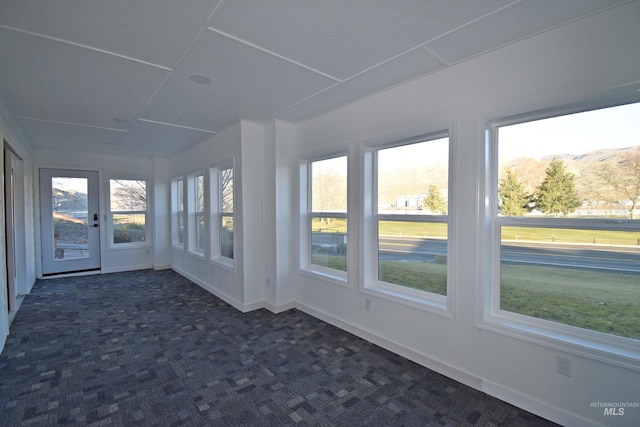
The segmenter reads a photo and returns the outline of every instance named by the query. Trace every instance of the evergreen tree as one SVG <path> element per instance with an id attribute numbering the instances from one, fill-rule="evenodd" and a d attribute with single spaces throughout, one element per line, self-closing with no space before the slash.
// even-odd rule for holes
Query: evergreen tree
<path id="1" fill-rule="evenodd" d="M 525 192 L 523 184 L 512 170 L 508 168 L 506 176 L 501 182 L 498 189 L 500 202 L 499 211 L 506 216 L 522 216 L 530 211 L 530 198 Z"/>
<path id="2" fill-rule="evenodd" d="M 427 196 L 424 199 L 424 203 L 427 208 L 433 212 L 444 214 L 448 213 L 447 212 L 447 204 L 445 200 L 441 196 L 439 188 L 437 186 L 432 184 L 429 187 Z"/>
<path id="3" fill-rule="evenodd" d="M 557 217 L 561 214 L 567 215 L 572 212 L 581 205 L 574 182 L 574 175 L 566 171 L 564 163 L 560 160 L 554 158 L 550 163 L 546 170 L 546 174 L 545 178 L 536 191 L 535 198 L 535 208 L 547 214 L 551 214 Z"/>

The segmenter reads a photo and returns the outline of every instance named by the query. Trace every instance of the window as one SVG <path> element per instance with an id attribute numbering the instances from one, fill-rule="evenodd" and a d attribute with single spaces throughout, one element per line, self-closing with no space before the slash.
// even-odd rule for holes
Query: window
<path id="1" fill-rule="evenodd" d="M 640 103 L 636 103 L 567 114 L 523 116 L 492 123 L 488 131 L 492 166 L 490 185 L 492 253 L 499 254 L 492 263 L 490 317 L 498 323 L 503 319 L 516 327 L 536 328 L 537 333 L 549 335 L 561 333 L 563 340 L 576 338 L 625 345 L 640 341 L 640 176 Z"/>
<path id="2" fill-rule="evenodd" d="M 372 216 L 365 243 L 368 248 L 367 261 L 370 266 L 367 270 L 366 288 L 379 291 L 415 303 L 420 306 L 428 306 L 438 309 L 447 309 L 448 279 L 448 244 L 449 228 L 448 224 L 449 200 L 449 137 L 446 131 L 372 148 L 366 158 L 371 168 L 372 179 L 371 192 Z"/>
<path id="3" fill-rule="evenodd" d="M 110 196 L 111 244 L 115 245 L 144 243 L 146 239 L 147 209 L 148 205 L 147 200 L 147 184 L 145 180 L 120 179 L 113 179 L 109 180 Z"/>
<path id="4" fill-rule="evenodd" d="M 215 201 L 212 211 L 212 224 L 215 224 L 212 231 L 212 259 L 217 260 L 225 264 L 232 265 L 234 256 L 234 170 L 232 165 L 226 165 L 221 167 L 211 169 L 211 200 Z"/>
<path id="5" fill-rule="evenodd" d="M 184 181 L 182 177 L 172 180 L 172 244 L 179 246 L 184 246 Z"/>
<path id="6" fill-rule="evenodd" d="M 204 174 L 202 172 L 196 174 L 190 175 L 188 181 L 189 222 L 189 250 L 199 255 L 203 255 L 205 250 L 205 239 L 206 235 L 205 226 Z"/>
<path id="7" fill-rule="evenodd" d="M 220 193 L 220 222 L 219 220 L 221 238 L 220 247 L 220 253 L 222 257 L 233 259 L 234 247 L 233 241 L 234 229 L 234 180 L 232 168 L 226 168 L 219 171 Z"/>
<path id="8" fill-rule="evenodd" d="M 306 162 L 309 179 L 307 192 L 308 214 L 308 222 L 307 231 L 310 245 L 307 249 L 309 254 L 307 263 L 310 268 L 335 274 L 336 271 L 343 272 L 347 271 L 347 168 L 347 155 L 328 158 Z M 337 275 L 342 276 L 342 272 Z"/>

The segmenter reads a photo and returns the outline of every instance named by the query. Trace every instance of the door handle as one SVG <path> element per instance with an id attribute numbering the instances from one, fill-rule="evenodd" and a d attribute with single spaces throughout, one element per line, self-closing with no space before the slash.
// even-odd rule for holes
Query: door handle
<path id="1" fill-rule="evenodd" d="M 99 224 L 95 223 L 97 224 L 93 224 L 93 227 L 99 227 Z"/>

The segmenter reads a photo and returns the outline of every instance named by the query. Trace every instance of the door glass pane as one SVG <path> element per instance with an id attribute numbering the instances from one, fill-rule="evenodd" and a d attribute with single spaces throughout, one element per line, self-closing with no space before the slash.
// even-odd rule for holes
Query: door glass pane
<path id="1" fill-rule="evenodd" d="M 88 189 L 88 178 L 52 177 L 52 201 L 54 244 L 55 251 L 54 255 L 55 261 L 70 259 L 89 258 L 88 207 L 87 199 Z"/>

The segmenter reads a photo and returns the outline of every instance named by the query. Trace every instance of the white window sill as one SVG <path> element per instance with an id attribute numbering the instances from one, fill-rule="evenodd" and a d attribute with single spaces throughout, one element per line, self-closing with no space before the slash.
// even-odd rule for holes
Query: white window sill
<path id="1" fill-rule="evenodd" d="M 449 318 L 454 319 L 453 307 L 448 303 L 449 297 L 404 287 L 402 286 L 377 282 L 372 285 L 368 285 L 363 288 L 363 293 L 386 299 L 390 301 Z"/>
<path id="2" fill-rule="evenodd" d="M 348 281 L 347 276 L 347 272 L 342 271 L 324 267 L 313 265 L 308 266 L 300 269 L 300 272 L 305 275 L 322 280 L 329 283 L 343 287 L 350 287 Z"/>
<path id="3" fill-rule="evenodd" d="M 235 272 L 235 263 L 233 259 L 229 258 L 225 258 L 221 257 L 216 259 L 211 260 L 211 264 L 214 266 L 222 268 L 231 272 Z"/>
<path id="4" fill-rule="evenodd" d="M 539 345 L 566 353 L 578 355 L 587 358 L 630 369 L 640 372 L 640 344 L 634 340 L 556 323 L 505 312 L 504 316 L 501 311 L 500 314 L 490 315 L 478 322 L 477 326 L 481 329 Z"/>

